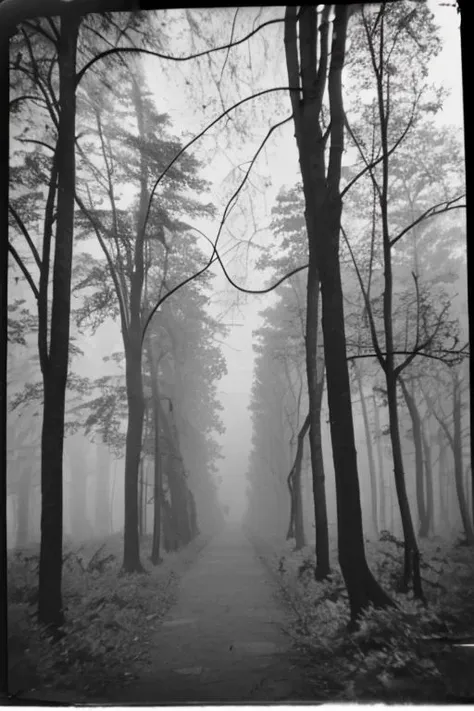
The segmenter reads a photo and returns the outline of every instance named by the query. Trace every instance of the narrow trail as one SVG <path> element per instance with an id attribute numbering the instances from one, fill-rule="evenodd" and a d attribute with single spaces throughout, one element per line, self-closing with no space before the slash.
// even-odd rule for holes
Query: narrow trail
<path id="1" fill-rule="evenodd" d="M 229 526 L 210 542 L 182 578 L 176 603 L 165 618 L 155 637 L 151 669 L 116 699 L 125 703 L 158 703 L 209 702 L 296 701 L 311 700 L 305 689 L 304 676 L 291 649 L 291 640 L 285 632 L 292 625 L 290 614 L 281 604 L 275 582 L 260 561 L 253 547 L 240 528 Z"/>

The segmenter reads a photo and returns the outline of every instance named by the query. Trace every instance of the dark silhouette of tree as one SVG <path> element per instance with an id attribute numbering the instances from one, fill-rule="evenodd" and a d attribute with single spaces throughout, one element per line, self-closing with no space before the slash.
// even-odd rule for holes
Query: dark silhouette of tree
<path id="1" fill-rule="evenodd" d="M 354 69 L 356 75 L 363 72 L 365 78 L 370 76 L 375 97 L 374 106 L 366 107 L 364 113 L 367 126 L 372 125 L 372 156 L 368 155 L 346 119 L 349 133 L 361 156 L 371 181 L 375 198 L 373 209 L 377 216 L 372 230 L 372 248 L 368 280 L 365 285 L 346 235 L 345 239 L 355 266 L 362 292 L 371 335 L 373 350 L 385 375 L 395 482 L 405 541 L 405 551 L 402 587 L 407 591 L 412 578 L 415 596 L 423 599 L 420 571 L 420 554 L 412 519 L 406 488 L 397 400 L 397 386 L 400 376 L 417 355 L 434 349 L 446 317 L 448 302 L 437 312 L 427 309 L 428 299 L 419 282 L 419 275 L 413 271 L 415 313 L 414 344 L 412 348 L 397 349 L 395 341 L 395 281 L 393 255 L 400 240 L 424 222 L 439 214 L 463 207 L 459 195 L 422 208 L 416 217 L 407 224 L 400 224 L 397 213 L 393 214 L 389 203 L 392 173 L 392 157 L 411 131 L 421 109 L 436 111 L 439 105 L 434 101 L 422 103 L 424 79 L 423 67 L 439 47 L 430 12 L 422 5 L 415 9 L 402 2 L 395 5 L 382 5 L 370 18 L 363 9 L 359 21 L 359 36 L 367 48 Z M 370 297 L 376 231 L 381 235 L 381 262 L 383 269 L 383 290 L 381 312 L 385 349 L 383 353 L 378 339 L 373 302 Z M 411 91 L 407 91 L 403 68 L 411 55 L 419 57 L 420 66 L 417 73 L 413 74 Z M 418 198 L 426 184 L 426 176 L 410 194 Z M 393 108 L 391 96 L 398 88 L 397 107 Z M 407 353 L 403 362 L 397 362 L 397 354 L 401 351 Z M 380 155 L 380 167 L 373 165 L 373 155 Z M 413 177 L 409 165 L 404 186 Z M 417 38 L 421 32 L 424 39 L 422 52 Z M 394 172 L 403 167 L 395 159 Z"/>
<path id="2" fill-rule="evenodd" d="M 307 319 L 311 319 L 318 301 L 319 288 L 317 274 L 321 284 L 324 345 L 337 500 L 339 560 L 349 596 L 352 621 L 356 619 L 362 610 L 372 604 L 379 606 L 391 605 L 391 601 L 375 580 L 367 565 L 364 548 L 359 486 L 346 352 L 343 301 L 339 259 L 339 238 L 342 203 L 340 191 L 341 163 L 344 133 L 344 117 L 341 83 L 341 76 L 344 63 L 348 16 L 348 7 L 336 6 L 334 19 L 330 16 L 332 8 L 325 5 L 321 14 L 314 7 L 302 8 L 297 19 L 296 8 L 286 7 L 285 39 L 289 82 L 295 88 L 291 96 L 305 198 L 307 231 L 309 248 L 309 266 Z M 330 130 L 324 135 L 321 116 L 323 97 L 327 86 L 329 92 Z M 328 165 L 326 170 L 325 146 L 328 137 L 331 142 Z M 310 412 L 315 394 L 309 381 Z M 299 30 L 299 57 L 297 41 L 297 26 Z"/>

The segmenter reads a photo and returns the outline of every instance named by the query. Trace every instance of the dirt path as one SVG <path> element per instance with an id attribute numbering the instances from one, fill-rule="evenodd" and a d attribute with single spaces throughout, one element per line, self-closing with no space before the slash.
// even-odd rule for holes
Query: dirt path
<path id="1" fill-rule="evenodd" d="M 151 669 L 131 686 L 122 692 L 117 700 L 126 703 L 234 702 L 311 700 L 305 688 L 304 677 L 291 648 L 291 640 L 284 631 L 292 624 L 289 614 L 278 600 L 275 584 L 261 563 L 251 544 L 239 528 L 229 527 L 213 539 L 181 579 L 177 601 L 164 620 L 155 637 Z"/>

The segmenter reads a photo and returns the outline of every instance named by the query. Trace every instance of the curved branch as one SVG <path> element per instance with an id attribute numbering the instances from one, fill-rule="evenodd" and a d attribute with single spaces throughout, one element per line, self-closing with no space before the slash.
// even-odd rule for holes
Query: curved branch
<path id="1" fill-rule="evenodd" d="M 202 57 L 218 51 L 229 49 L 245 42 L 262 29 L 267 26 L 274 24 L 283 22 L 285 18 L 280 18 L 267 21 L 263 23 L 248 34 L 239 40 L 193 54 L 182 57 L 178 57 L 140 48 L 129 47 L 123 48 L 115 48 L 106 50 L 90 60 L 77 74 L 77 84 L 79 83 L 86 72 L 93 64 L 109 55 L 127 53 L 142 53 L 162 59 L 178 62 L 183 62 Z"/>
<path id="2" fill-rule="evenodd" d="M 151 204 L 158 186 L 167 173 L 174 164 L 189 147 L 199 139 L 225 116 L 246 102 L 264 95 L 278 91 L 292 91 L 291 87 L 275 87 L 275 88 L 263 90 L 241 100 L 223 112 L 200 132 L 191 139 L 188 143 L 183 146 L 158 177 L 155 182 L 149 197 L 148 204 L 142 228 L 143 232 L 142 238 L 144 238 L 145 231 L 147 226 L 151 208 Z"/>
<path id="3" fill-rule="evenodd" d="M 16 138 L 17 141 L 21 143 L 31 143 L 36 144 L 48 149 L 49 150 L 54 153 L 56 149 L 54 147 L 47 143 L 40 140 L 34 139 L 33 139 Z"/>
<path id="4" fill-rule="evenodd" d="M 341 231 L 344 239 L 349 251 L 356 273 L 364 300 L 367 314 L 369 321 L 371 336 L 375 354 L 383 370 L 385 371 L 385 362 L 378 341 L 375 324 L 373 317 L 372 307 L 366 290 L 351 246 L 344 229 L 341 224 Z"/>
<path id="5" fill-rule="evenodd" d="M 190 228 L 200 233 L 213 247 L 215 255 L 212 261 L 218 261 L 224 274 L 224 275 L 229 283 L 240 292 L 250 294 L 256 294 L 254 295 L 269 293 L 275 289 L 286 280 L 295 274 L 307 268 L 310 265 L 306 264 L 298 267 L 289 272 L 271 286 L 267 288 L 259 290 L 247 289 L 238 285 L 237 283 L 232 280 L 225 267 L 215 245 L 202 231 L 195 227 L 192 227 Z"/>
<path id="6" fill-rule="evenodd" d="M 209 260 L 205 267 L 193 276 L 187 279 L 169 292 L 157 302 L 145 321 L 142 334 L 142 343 L 145 336 L 146 330 L 153 316 L 163 301 L 163 300 L 193 279 L 205 272 L 217 258 L 221 266 L 228 281 L 240 291 L 247 291 L 233 282 L 227 273 L 220 257 L 217 251 L 217 244 L 220 238 L 225 221 L 232 207 L 234 202 L 243 188 L 247 180 L 251 170 L 258 156 L 262 150 L 273 131 L 291 120 L 292 115 L 270 128 L 251 160 L 248 168 L 245 173 L 244 177 L 239 186 L 228 201 L 223 213 L 223 215 L 214 244 L 204 233 L 196 228 L 190 227 L 199 232 L 213 247 L 213 251 Z M 143 231 L 145 231 L 151 205 L 153 194 L 153 190 L 148 203 L 148 207 L 144 222 Z M 154 189 L 155 190 L 159 181 L 177 158 L 177 156 L 159 177 L 155 184 Z M 178 156 L 185 150 L 185 146 Z M 256 292 L 246 292 L 249 293 L 258 293 Z M 196 137 L 191 142 L 197 139 Z"/>
<path id="7" fill-rule="evenodd" d="M 13 216 L 18 226 L 26 240 L 35 260 L 38 267 L 41 271 L 41 260 L 37 249 L 33 242 L 25 225 L 22 219 L 11 204 L 9 206 L 9 210 Z"/>
<path id="8" fill-rule="evenodd" d="M 39 296 L 39 292 L 30 273 L 15 248 L 8 242 L 8 249 L 23 273 L 29 284 L 31 288 L 36 299 L 38 300 Z"/>
<path id="9" fill-rule="evenodd" d="M 429 218 L 446 212 L 455 209 L 467 208 L 466 204 L 455 205 L 452 204 L 465 197 L 465 193 L 455 198 L 441 202 L 429 208 L 424 212 L 409 225 L 405 228 L 395 237 L 390 242 L 390 247 L 393 247 L 404 235 L 421 222 Z"/>
<path id="10" fill-rule="evenodd" d="M 50 268 L 50 263 L 51 245 L 54 219 L 54 208 L 58 185 L 58 144 L 54 152 L 47 197 L 44 214 L 42 254 L 39 284 L 38 315 L 38 349 L 42 373 L 46 372 L 46 368 L 49 360 L 48 347 L 48 291 Z"/>
<path id="11" fill-rule="evenodd" d="M 251 160 L 242 180 L 240 184 L 228 201 L 222 217 L 215 243 L 216 245 L 220 237 L 225 221 L 233 206 L 239 194 L 243 188 L 249 177 L 249 175 L 258 157 L 272 133 L 278 128 L 290 121 L 294 117 L 291 116 L 274 125 L 270 128 Z"/>
<path id="12" fill-rule="evenodd" d="M 76 192 L 75 197 L 76 202 L 81 210 L 87 218 L 95 231 L 99 243 L 106 258 L 113 283 L 116 291 L 122 323 L 124 340 L 127 338 L 128 328 L 128 320 L 125 302 L 112 259 L 105 243 L 101 235 L 96 219 L 86 207 L 82 200 Z"/>
<path id="13" fill-rule="evenodd" d="M 31 95 L 25 94 L 27 95 L 22 95 L 14 98 L 10 100 L 9 105 L 9 110 L 12 111 L 13 107 L 18 103 L 22 101 L 30 100 L 34 102 L 40 102 L 41 98 L 37 96 L 33 95 Z"/>
<path id="14" fill-rule="evenodd" d="M 40 75 L 37 64 L 28 34 L 22 29 L 22 34 L 25 40 L 32 65 L 33 73 L 33 80 L 40 90 L 44 99 L 51 118 L 57 130 L 59 126 L 59 117 L 55 111 L 58 111 L 58 106 L 56 98 L 52 96 L 52 103 L 44 86 L 43 81 Z M 29 71 L 21 66 L 20 65 L 17 69 L 21 70 L 29 76 Z"/>
<path id="15" fill-rule="evenodd" d="M 266 289 L 258 290 L 252 290 L 241 287 L 235 282 L 231 278 L 228 274 L 224 266 L 216 247 L 216 243 L 214 243 L 198 228 L 190 228 L 201 234 L 213 247 L 213 254 L 204 267 L 187 278 L 174 287 L 168 292 L 157 302 L 147 318 L 145 322 L 142 334 L 142 345 L 148 327 L 151 320 L 158 309 L 171 295 L 190 282 L 201 275 L 217 260 L 220 264 L 226 278 L 232 286 L 243 293 L 254 294 L 263 294 L 271 292 L 286 280 L 295 274 L 307 268 L 307 264 L 296 268 L 285 275 L 274 284 Z"/>
<path id="16" fill-rule="evenodd" d="M 394 377 L 398 378 L 399 374 L 409 365 L 420 352 L 429 347 L 436 337 L 442 325 L 444 315 L 450 306 L 447 303 L 439 315 L 437 323 L 433 332 L 422 344 L 413 349 L 403 363 L 399 364 L 394 370 Z M 450 351 L 454 354 L 456 352 Z"/>
<path id="17" fill-rule="evenodd" d="M 433 353 L 424 352 L 423 350 L 418 350 L 415 354 L 415 356 L 420 356 L 441 362 L 445 364 L 450 362 L 446 356 L 451 355 L 461 357 L 469 358 L 469 354 L 466 350 L 466 345 L 464 347 L 456 351 L 441 349 L 438 351 L 446 355 L 437 355 Z M 358 359 L 377 358 L 377 354 L 373 353 L 359 354 L 351 355 L 346 358 L 347 361 L 353 361 Z M 392 355 L 405 355 L 412 356 L 414 351 L 407 351 L 395 350 Z M 382 355 L 386 357 L 386 353 L 382 351 Z"/>
<path id="18" fill-rule="evenodd" d="M 235 27 L 238 13 L 240 8 L 237 6 L 234 16 L 232 25 L 231 32 L 230 42 L 227 48 L 227 52 L 222 66 L 219 82 L 222 81 L 223 73 L 229 57 L 233 39 L 234 35 Z"/>
<path id="19" fill-rule="evenodd" d="M 57 47 L 57 43 L 55 40 L 41 25 L 37 20 L 35 24 L 35 22 L 26 20 L 23 24 L 25 26 L 41 35 L 50 42 Z M 51 22 L 50 18 L 46 18 L 50 21 Z"/>
<path id="20" fill-rule="evenodd" d="M 373 168 L 383 160 L 384 155 L 381 155 L 380 157 L 369 163 L 366 158 L 355 135 L 352 130 L 348 121 L 347 116 L 345 116 L 345 125 L 365 164 L 365 166 L 344 188 L 341 192 L 341 199 L 349 189 L 368 171 L 370 171 L 372 176 Z M 417 97 L 414 102 L 411 115 L 405 128 L 394 144 L 387 152 L 387 157 L 390 157 L 404 139 L 413 124 L 415 110 L 419 97 Z M 374 184 L 375 189 L 379 190 L 378 184 Z"/>

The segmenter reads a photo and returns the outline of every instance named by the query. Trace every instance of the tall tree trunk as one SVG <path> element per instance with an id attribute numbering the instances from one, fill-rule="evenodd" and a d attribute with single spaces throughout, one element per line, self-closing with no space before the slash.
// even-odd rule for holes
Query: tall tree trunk
<path id="1" fill-rule="evenodd" d="M 454 474 L 457 498 L 462 522 L 466 538 L 466 542 L 470 545 L 474 544 L 474 531 L 471 522 L 464 489 L 463 472 L 462 437 L 461 413 L 462 405 L 459 376 L 453 373 L 452 397 L 453 409 L 452 415 L 453 427 L 452 433 L 444 420 L 437 414 L 431 398 L 427 393 L 424 393 L 426 401 L 430 411 L 435 417 L 444 433 L 453 453 L 454 463 Z M 442 443 L 440 435 L 438 435 L 438 439 L 441 449 Z M 449 500 L 447 494 L 446 498 L 449 510 Z"/>
<path id="2" fill-rule="evenodd" d="M 313 437 L 313 441 L 315 449 L 315 469 L 311 468 L 312 481 L 313 485 L 313 504 L 315 507 L 314 492 L 314 472 L 316 471 L 319 481 L 325 483 L 325 474 L 322 443 L 321 426 L 322 401 L 323 397 L 325 378 L 325 365 L 323 357 L 319 357 L 317 365 L 318 376 L 316 394 L 315 400 L 313 404 L 316 408 L 317 417 L 314 418 Z M 325 528 L 321 527 L 324 532 L 322 539 L 324 544 L 321 554 L 321 560 L 323 560 L 326 553 L 326 548 L 325 537 L 328 533 L 326 503 L 324 503 L 324 515 L 322 521 L 326 520 L 326 524 Z M 315 579 L 320 580 L 326 577 L 325 573 L 326 569 L 323 565 L 322 569 L 316 564 L 315 575 Z"/>
<path id="3" fill-rule="evenodd" d="M 165 429 L 169 452 L 167 459 L 167 478 L 170 497 L 170 508 L 171 516 L 169 522 L 174 526 L 177 544 L 177 547 L 188 544 L 191 539 L 186 490 L 187 486 L 185 478 L 184 466 L 180 450 L 178 437 L 176 428 L 172 420 L 172 406 L 170 402 L 170 411 L 167 415 L 163 410 L 161 403 L 159 403 L 160 415 L 160 421 L 163 425 Z"/>
<path id="4" fill-rule="evenodd" d="M 402 391 L 409 413 L 412 425 L 412 429 L 415 452 L 415 468 L 416 496 L 419 520 L 419 537 L 428 537 L 430 523 L 425 498 L 424 475 L 423 450 L 422 425 L 414 397 L 409 391 L 403 379 L 399 377 L 399 381 Z"/>
<path id="5" fill-rule="evenodd" d="M 130 327 L 131 332 L 126 353 L 126 383 L 128 406 L 128 418 L 126 438 L 125 465 L 125 490 L 124 539 L 124 547 L 123 570 L 128 573 L 144 571 L 140 561 L 139 542 L 138 513 L 138 480 L 141 452 L 144 412 L 145 408 L 142 383 L 141 332 L 139 316 L 135 315 L 134 327 Z"/>
<path id="6" fill-rule="evenodd" d="M 138 494 L 139 498 L 138 507 L 138 523 L 139 537 L 142 538 L 144 534 L 144 456 L 142 455 L 140 459 L 139 470 L 139 487 Z"/>
<path id="7" fill-rule="evenodd" d="M 50 343 L 48 360 L 43 373 L 44 397 L 41 443 L 41 491 L 42 497 L 40 562 L 39 573 L 39 620 L 48 625 L 59 627 L 64 621 L 61 592 L 63 519 L 63 459 L 65 400 L 68 364 L 70 317 L 70 299 L 74 222 L 76 88 L 76 49 L 80 20 L 72 11 L 61 16 L 59 48 L 59 103 L 60 109 L 58 135 L 58 187 L 56 233 L 52 289 Z"/>
<path id="8" fill-rule="evenodd" d="M 427 500 L 427 517 L 429 522 L 428 533 L 435 533 L 435 519 L 434 496 L 433 477 L 432 466 L 431 449 L 429 441 L 429 425 L 428 428 L 428 434 L 427 434 L 423 425 L 421 431 L 423 444 L 424 458 L 424 465 Z"/>
<path id="9" fill-rule="evenodd" d="M 438 478 L 439 490 L 440 512 L 440 519 L 449 530 L 450 521 L 449 518 L 449 508 L 447 499 L 446 484 L 447 480 L 445 468 L 446 467 L 445 444 L 441 426 L 438 430 L 437 438 L 438 448 Z"/>
<path id="10" fill-rule="evenodd" d="M 177 527 L 173 518 L 173 513 L 169 502 L 163 497 L 163 539 L 164 547 L 167 552 L 174 552 L 179 548 L 179 544 L 177 532 Z"/>
<path id="11" fill-rule="evenodd" d="M 375 425 L 375 436 L 379 474 L 379 506 L 380 526 L 381 530 L 385 530 L 388 526 L 386 514 L 386 492 L 382 443 L 381 439 L 382 435 L 379 415 L 375 392 L 373 392 L 372 397 Z"/>
<path id="12" fill-rule="evenodd" d="M 128 572 L 142 571 L 139 548 L 138 511 L 138 481 L 145 409 L 142 378 L 142 330 L 141 305 L 144 280 L 144 252 L 146 220 L 148 201 L 148 175 L 147 158 L 141 150 L 139 171 L 140 187 L 134 255 L 134 268 L 130 280 L 130 319 L 127 331 L 123 333 L 125 345 L 126 371 L 126 384 L 128 408 L 128 420 L 126 438 L 125 469 L 125 514 L 123 571 Z M 137 119 L 139 137 L 144 138 L 145 131 L 141 93 L 137 81 L 132 81 L 133 100 Z"/>
<path id="13" fill-rule="evenodd" d="M 396 380 L 393 373 L 393 368 L 388 368 L 386 373 L 390 431 L 394 469 L 395 485 L 400 512 L 404 539 L 404 567 L 402 579 L 400 583 L 400 590 L 407 592 L 413 579 L 413 590 L 416 597 L 423 600 L 424 598 L 422 589 L 420 567 L 420 556 L 407 495 L 406 489 L 398 415 L 396 384 Z"/>
<path id="14" fill-rule="evenodd" d="M 462 404 L 459 379 L 456 374 L 453 380 L 453 430 L 452 445 L 454 460 L 454 469 L 456 489 L 460 512 L 467 543 L 470 545 L 474 545 L 474 532 L 469 513 L 464 487 L 462 443 L 461 404 Z"/>
<path id="15" fill-rule="evenodd" d="M 310 259 L 307 290 L 306 337 L 306 361 L 309 403 L 309 434 L 313 488 L 313 498 L 315 517 L 316 545 L 316 565 L 315 576 L 317 580 L 322 580 L 327 577 L 330 572 L 329 541 L 326 498 L 324 468 L 320 466 L 322 462 L 320 425 L 321 411 L 320 384 L 318 380 L 318 336 L 320 315 L 319 314 L 319 299 L 320 283 L 316 258 Z M 299 496 L 299 507 L 301 511 L 301 480 L 294 492 L 295 504 Z M 296 508 L 295 513 L 295 534 L 297 537 L 298 512 Z M 314 226 L 311 218 L 312 230 L 314 243 Z M 309 213 L 308 206 L 305 212 Z"/>
<path id="16" fill-rule="evenodd" d="M 415 597 L 423 599 L 420 570 L 420 556 L 407 495 L 399 426 L 397 395 L 397 382 L 400 370 L 395 366 L 393 324 L 393 276 L 388 205 L 389 173 L 388 109 L 384 102 L 385 82 L 384 67 L 376 72 L 377 98 L 379 116 L 382 159 L 382 183 L 378 190 L 381 218 L 384 276 L 383 307 L 383 320 L 386 356 L 384 362 L 380 355 L 378 361 L 382 361 L 386 383 L 395 484 L 402 522 L 405 548 L 405 560 L 402 584 L 402 589 L 407 589 L 412 578 Z M 383 53 L 384 41 L 384 16 L 383 11 L 380 17 L 380 52 Z"/>
<path id="17" fill-rule="evenodd" d="M 158 382 L 158 374 L 151 347 L 150 345 L 147 350 L 150 369 L 150 374 L 153 404 L 154 444 L 154 499 L 153 509 L 154 513 L 153 524 L 153 533 L 151 561 L 155 566 L 161 562 L 160 552 L 162 520 L 161 515 L 161 508 L 163 495 L 162 488 L 162 468 L 160 438 L 160 412 Z"/>
<path id="18" fill-rule="evenodd" d="M 142 477 L 143 476 L 142 504 L 142 517 L 143 531 L 143 535 L 147 535 L 147 508 L 148 486 L 148 469 L 146 460 L 144 460 Z"/>
<path id="19" fill-rule="evenodd" d="M 181 449 L 178 430 L 171 411 L 170 413 L 172 420 L 172 429 L 175 446 L 176 457 L 175 461 L 177 477 L 172 481 L 176 487 L 175 492 L 176 514 L 176 518 L 179 523 L 179 534 L 181 544 L 186 545 L 190 542 L 192 538 L 189 499 L 189 490 L 187 482 L 187 475 Z"/>
<path id="20" fill-rule="evenodd" d="M 295 90 L 291 92 L 295 129 L 304 188 L 309 249 L 309 270 L 318 264 L 322 294 L 322 320 L 333 455 L 336 483 L 339 561 L 348 592 L 352 622 L 356 620 L 362 610 L 371 605 L 385 606 L 393 603 L 376 581 L 369 570 L 365 556 L 357 463 L 347 361 L 343 301 L 339 256 L 339 239 L 342 204 L 339 191 L 340 163 L 343 147 L 344 114 L 342 100 L 341 83 L 347 28 L 348 8 L 339 4 L 335 9 L 329 87 L 331 118 L 331 147 L 327 179 L 325 168 L 325 143 L 319 123 L 329 51 L 327 36 L 327 14 L 319 33 L 320 51 L 319 72 L 316 67 L 318 32 L 315 6 L 306 6 L 300 9 L 299 26 L 301 69 L 303 96 L 299 88 L 300 63 L 298 57 L 296 23 L 296 7 L 287 5 L 285 23 L 285 42 L 289 84 Z"/>
<path id="21" fill-rule="evenodd" d="M 194 495 L 192 491 L 188 490 L 189 494 L 189 498 L 190 518 L 192 538 L 194 538 L 199 535 L 199 530 L 196 504 Z"/>
<path id="22" fill-rule="evenodd" d="M 293 479 L 293 468 L 289 474 L 287 478 L 287 483 L 289 491 L 290 497 L 290 512 L 289 523 L 286 538 L 288 540 L 295 537 L 295 513 L 294 502 Z"/>
<path id="23" fill-rule="evenodd" d="M 302 506 L 301 473 L 304 444 L 304 439 L 310 426 L 310 416 L 308 413 L 298 435 L 297 440 L 297 449 L 294 463 L 287 481 L 291 480 L 292 502 L 293 520 L 295 543 L 295 549 L 300 550 L 306 543 L 305 538 Z"/>
<path id="24" fill-rule="evenodd" d="M 366 401 L 364 392 L 362 379 L 359 368 L 356 363 L 355 367 L 357 382 L 359 391 L 363 420 L 365 433 L 371 488 L 371 502 L 372 524 L 374 535 L 378 538 L 377 496 L 377 481 L 372 441 L 372 434 L 370 430 L 370 426 Z"/>
<path id="25" fill-rule="evenodd" d="M 6 25 L 0 24 L 0 100 L 4 117 L 0 134 L 0 328 L 0 578 L 7 581 L 7 483 L 6 479 L 7 465 L 7 354 L 8 330 L 8 247 L 9 183 L 9 136 L 10 132 L 9 119 L 9 65 L 10 59 L 9 32 Z M 7 603 L 7 595 L 2 595 L 0 605 L 0 647 L 7 649 L 8 640 L 7 619 L 8 610 Z M 0 691 L 7 693 L 8 687 L 8 665 L 7 654 L 2 654 L 0 662 Z"/>

